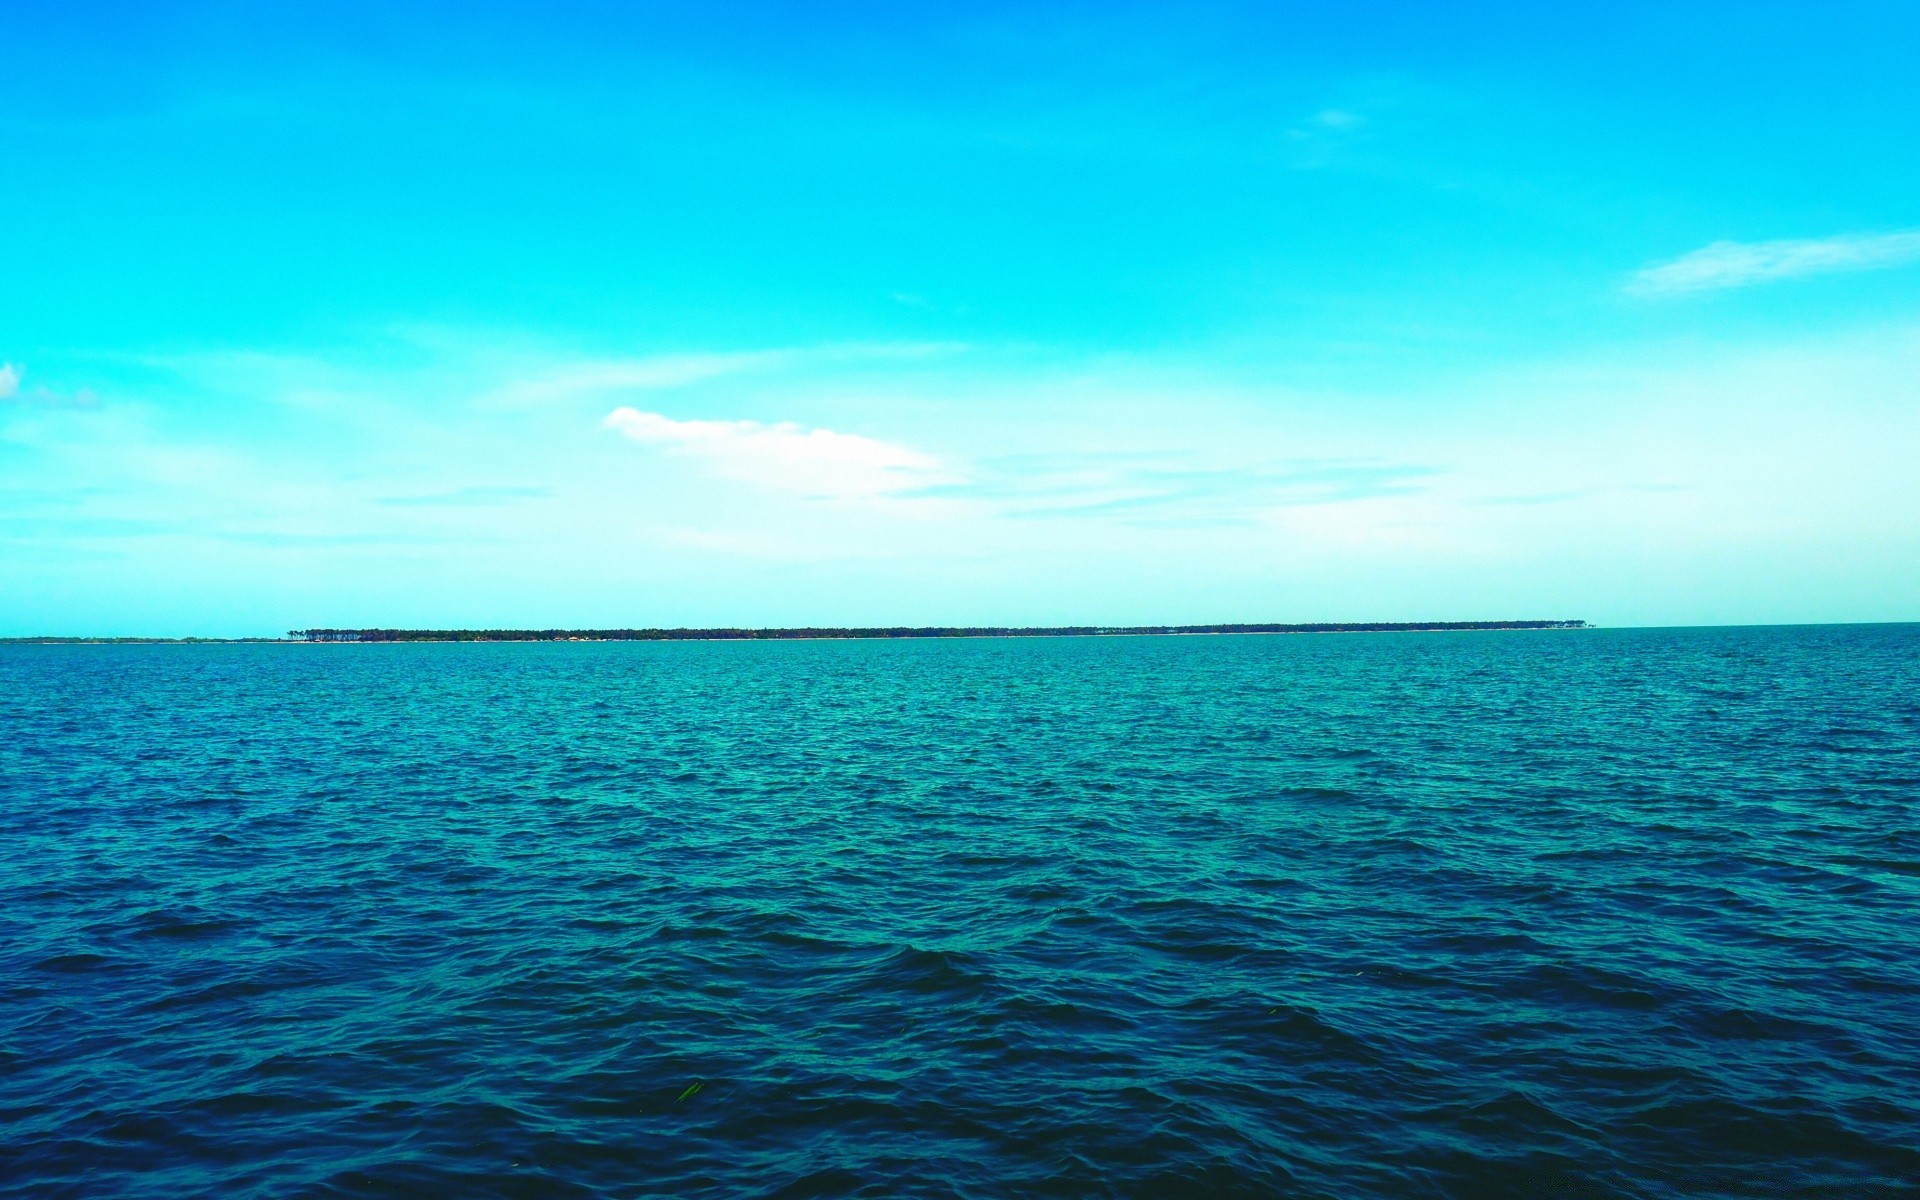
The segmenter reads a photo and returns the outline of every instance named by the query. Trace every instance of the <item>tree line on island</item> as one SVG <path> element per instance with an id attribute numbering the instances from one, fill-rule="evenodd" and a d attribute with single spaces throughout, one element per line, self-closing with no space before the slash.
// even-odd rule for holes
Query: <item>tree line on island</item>
<path id="1" fill-rule="evenodd" d="M 1029 637 L 1160 636 L 1176 635 L 1419 632 L 1586 629 L 1585 620 L 1495 620 L 1489 621 L 1296 623 L 1257 623 L 1169 626 L 960 627 L 870 627 L 570 629 L 439 630 L 376 628 L 359 629 L 317 628 L 288 631 L 290 639 L 308 642 L 474 642 L 780 640 Z"/>

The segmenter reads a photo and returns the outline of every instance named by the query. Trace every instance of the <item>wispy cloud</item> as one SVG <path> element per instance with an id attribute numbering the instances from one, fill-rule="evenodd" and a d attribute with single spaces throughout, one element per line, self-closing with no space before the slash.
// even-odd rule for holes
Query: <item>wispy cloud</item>
<path id="1" fill-rule="evenodd" d="M 924 494 L 985 501 L 1006 516 L 1022 518 L 1103 518 L 1139 525 L 1244 524 L 1275 509 L 1343 503 L 1421 491 L 1435 471 L 1430 468 L 1406 464 L 1343 460 L 1207 462 L 1176 454 L 1129 453 L 1010 456 L 985 463 L 981 480 L 932 486 Z"/>
<path id="2" fill-rule="evenodd" d="M 571 364 L 535 378 L 519 381 L 503 390 L 507 398 L 524 401 L 551 400 L 589 393 L 670 389 L 751 370 L 769 368 L 791 362 L 795 356 L 793 351 L 776 350 L 740 353 L 663 355 L 637 359 L 596 361 Z"/>
<path id="3" fill-rule="evenodd" d="M 1360 106 L 1327 106 L 1294 121 L 1284 132 L 1288 155 L 1296 168 L 1321 168 L 1350 162 L 1353 150 L 1371 139 L 1373 130 L 1371 118 Z"/>
<path id="4" fill-rule="evenodd" d="M 805 429 L 789 421 L 768 425 L 753 421 L 680 420 L 623 406 L 607 415 L 603 424 L 633 440 L 706 461 L 718 473 L 732 479 L 817 498 L 857 498 L 898 494 L 936 482 L 942 477 L 940 461 L 911 447 L 826 429 Z"/>
<path id="5" fill-rule="evenodd" d="M 1668 262 L 1643 269 L 1633 276 L 1625 289 L 1635 295 L 1652 296 L 1742 287 L 1801 276 L 1891 267 L 1920 259 L 1920 229 L 1890 233 L 1844 235 L 1821 239 L 1786 239 L 1752 243 L 1719 241 Z"/>
<path id="6" fill-rule="evenodd" d="M 499 390 L 496 398 L 512 404 L 542 403 L 584 396 L 674 389 L 746 373 L 795 372 L 830 366 L 916 359 L 958 352 L 966 347 L 955 343 L 903 342 L 899 343 L 857 343 L 720 353 L 687 353 L 571 362 L 511 383 Z"/>
<path id="7" fill-rule="evenodd" d="M 1321 131 L 1349 131 L 1358 129 L 1365 124 L 1365 116 L 1348 110 L 1336 108 L 1328 108 L 1316 113 L 1298 128 L 1304 130 L 1309 129 Z"/>
<path id="8" fill-rule="evenodd" d="M 551 498 L 552 490 L 544 487 L 499 486 L 472 486 L 428 494 L 382 497 L 375 502 L 387 506 L 414 507 L 465 507 L 510 504 L 526 500 Z"/>
<path id="9" fill-rule="evenodd" d="M 69 393 L 56 391 L 43 387 L 23 389 L 21 383 L 25 369 L 10 363 L 0 363 L 0 402 L 42 408 L 91 410 L 100 407 L 99 399 L 91 390 L 83 389 Z"/>

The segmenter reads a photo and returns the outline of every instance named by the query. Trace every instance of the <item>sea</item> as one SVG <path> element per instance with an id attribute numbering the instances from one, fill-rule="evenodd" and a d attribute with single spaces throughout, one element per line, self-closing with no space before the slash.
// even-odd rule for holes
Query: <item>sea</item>
<path id="1" fill-rule="evenodd" d="M 1920 625 L 1379 634 L 698 643 L 0 646 L 0 1197 L 528 1197 L 1859 1197 L 1920 1195 Z"/>

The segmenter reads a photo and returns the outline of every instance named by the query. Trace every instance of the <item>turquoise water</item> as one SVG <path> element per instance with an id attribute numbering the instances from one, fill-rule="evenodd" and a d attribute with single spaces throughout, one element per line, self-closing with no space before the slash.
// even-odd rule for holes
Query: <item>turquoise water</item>
<path id="1" fill-rule="evenodd" d="M 1908 1196 L 1920 1174 L 1920 626 L 1705 630 L 857 643 L 0 647 L 0 1195 L 25 1197 L 550 1196 Z"/>

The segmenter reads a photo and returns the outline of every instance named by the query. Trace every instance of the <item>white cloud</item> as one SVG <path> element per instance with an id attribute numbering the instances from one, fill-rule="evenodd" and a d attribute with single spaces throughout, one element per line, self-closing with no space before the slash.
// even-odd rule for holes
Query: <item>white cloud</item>
<path id="1" fill-rule="evenodd" d="M 980 461 L 975 479 L 929 489 L 933 496 L 982 502 L 984 510 L 1015 518 L 1079 519 L 1127 524 L 1189 526 L 1246 523 L 1279 509 L 1367 501 L 1424 491 L 1437 470 L 1414 464 L 1345 459 L 1278 461 L 1237 454 L 1145 449 L 1109 452 L 1067 451 L 1049 454 L 1018 454 Z"/>
<path id="2" fill-rule="evenodd" d="M 536 379 L 520 381 L 504 390 L 505 397 L 517 401 L 547 401 L 598 392 L 656 390 L 680 387 L 752 369 L 775 366 L 794 357 L 790 352 L 767 351 L 723 354 L 680 354 L 625 360 L 594 361 L 570 364 Z"/>
<path id="3" fill-rule="evenodd" d="M 1310 119 L 1309 124 L 1325 129 L 1336 130 L 1345 130 L 1356 129 L 1365 123 L 1365 118 L 1360 114 L 1341 109 L 1329 108 L 1318 113 Z"/>
<path id="4" fill-rule="evenodd" d="M 100 407 L 99 397 L 90 390 L 84 388 L 72 393 L 58 392 L 45 387 L 34 387 L 23 390 L 20 384 L 25 370 L 10 363 L 0 363 L 0 401 L 41 409 L 53 409 L 92 410 Z"/>
<path id="5" fill-rule="evenodd" d="M 608 414 L 603 423 L 634 441 L 705 460 L 719 473 L 730 478 L 813 497 L 846 498 L 883 496 L 921 487 L 942 479 L 940 461 L 912 448 L 852 434 L 823 429 L 808 430 L 790 422 L 769 425 L 753 421 L 680 420 L 623 406 Z"/>
<path id="6" fill-rule="evenodd" d="M 498 390 L 491 399 L 511 406 L 534 405 L 610 393 L 654 391 L 679 388 L 751 372 L 778 374 L 840 366 L 934 357 L 966 350 L 962 343 L 856 343 L 724 353 L 690 353 L 567 362 L 530 378 L 519 379 Z"/>
<path id="7" fill-rule="evenodd" d="M 1640 270 L 1626 288 L 1636 295 L 1658 295 L 1741 287 L 1799 276 L 1889 267 L 1920 259 L 1920 229 L 1890 233 L 1845 235 L 1822 239 L 1787 239 L 1753 243 L 1718 241 L 1672 261 Z"/>
<path id="8" fill-rule="evenodd" d="M 1333 152 L 1361 135 L 1368 121 L 1363 114 L 1349 109 L 1327 108 L 1301 120 L 1287 130 L 1285 136 L 1293 144 L 1295 151 L 1308 155 L 1301 165 L 1326 165 L 1320 156 Z"/>

